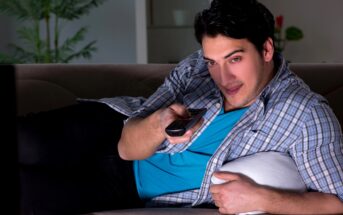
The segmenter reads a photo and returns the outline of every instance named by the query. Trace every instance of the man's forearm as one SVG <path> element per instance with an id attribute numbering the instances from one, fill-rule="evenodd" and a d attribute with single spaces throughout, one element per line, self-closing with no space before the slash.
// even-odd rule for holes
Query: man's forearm
<path id="1" fill-rule="evenodd" d="M 321 193 L 317 192 L 295 193 L 276 190 L 269 190 L 267 195 L 268 195 L 263 204 L 263 211 L 267 211 L 268 213 L 283 214 L 343 214 L 343 204 L 337 196 L 330 194 Z"/>
<path id="2" fill-rule="evenodd" d="M 158 111 L 143 119 L 139 118 L 129 120 L 125 125 L 122 132 L 121 138 L 118 144 L 118 148 L 119 154 L 122 159 L 129 160 L 137 160 L 144 159 L 152 155 L 156 150 L 158 146 L 162 143 L 165 138 L 160 128 L 159 115 Z"/>

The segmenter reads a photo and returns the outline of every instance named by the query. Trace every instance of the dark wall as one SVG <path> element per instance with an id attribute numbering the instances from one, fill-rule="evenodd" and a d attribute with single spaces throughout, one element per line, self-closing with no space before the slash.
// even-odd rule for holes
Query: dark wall
<path id="1" fill-rule="evenodd" d="M 0 188 L 3 201 L 1 208 L 3 214 L 19 214 L 19 210 L 20 206 L 19 201 L 19 172 L 17 155 L 16 132 L 16 109 L 15 86 L 15 70 L 13 66 L 6 66 L 2 65 L 0 68 L 0 118 L 1 125 L 0 130 L 0 137 L 1 153 L 0 157 L 1 161 L 1 188 Z"/>

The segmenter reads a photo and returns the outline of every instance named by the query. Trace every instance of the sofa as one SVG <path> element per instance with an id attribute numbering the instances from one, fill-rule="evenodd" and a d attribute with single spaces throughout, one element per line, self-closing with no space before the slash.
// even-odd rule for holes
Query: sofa
<path id="1" fill-rule="evenodd" d="M 12 66 L 15 71 L 16 77 L 17 111 L 17 115 L 21 116 L 32 112 L 36 112 L 48 110 L 76 103 L 76 98 L 99 98 L 119 96 L 149 96 L 162 82 L 164 78 L 173 68 L 175 64 L 25 64 Z M 291 63 L 289 67 L 297 74 L 315 91 L 325 96 L 340 122 L 343 126 L 343 64 L 309 64 Z M 115 211 L 97 212 L 91 213 L 95 215 L 130 214 L 218 214 L 217 209 L 181 208 L 183 209 L 171 208 L 147 208 L 143 209 L 131 209 Z"/>
<path id="2" fill-rule="evenodd" d="M 171 64 L 76 64 L 24 64 L 20 65 L 14 65 L 16 73 L 17 95 L 17 111 L 18 115 L 24 115 L 28 113 L 42 111 L 60 107 L 75 103 L 77 98 L 99 98 L 119 96 L 149 96 L 162 83 L 163 79 L 175 65 Z M 289 66 L 297 74 L 316 92 L 326 97 L 340 122 L 342 125 L 343 119 L 343 64 L 304 64 L 294 63 Z"/>

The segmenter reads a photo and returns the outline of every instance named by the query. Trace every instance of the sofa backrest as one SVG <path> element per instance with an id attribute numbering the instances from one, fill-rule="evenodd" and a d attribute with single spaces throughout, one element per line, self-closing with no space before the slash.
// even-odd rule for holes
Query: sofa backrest
<path id="1" fill-rule="evenodd" d="M 335 113 L 342 126 L 343 124 L 343 64 L 308 64 L 294 63 L 289 65 L 292 71 L 293 71 L 308 84 L 311 89 L 327 98 L 329 104 Z M 343 131 L 343 127 L 341 126 L 341 127 Z"/>
<path id="2" fill-rule="evenodd" d="M 14 65 L 16 71 L 17 81 L 18 115 L 21 115 L 29 112 L 33 112 L 55 108 L 74 103 L 76 98 L 98 98 L 118 96 L 149 96 L 162 83 L 164 78 L 172 69 L 176 65 L 172 64 L 30 64 L 24 64 L 20 65 Z M 342 125 L 343 119 L 343 64 L 300 64 L 292 63 L 289 67 L 297 74 L 316 92 L 321 94 L 326 97 Z"/>
<path id="3" fill-rule="evenodd" d="M 64 106 L 75 103 L 75 98 L 98 98 L 120 96 L 147 96 L 153 93 L 156 88 L 161 84 L 164 78 L 175 65 L 163 64 L 92 64 L 35 64 L 27 65 L 15 65 L 17 80 L 18 114 L 21 115 L 31 112 L 35 112 Z"/>

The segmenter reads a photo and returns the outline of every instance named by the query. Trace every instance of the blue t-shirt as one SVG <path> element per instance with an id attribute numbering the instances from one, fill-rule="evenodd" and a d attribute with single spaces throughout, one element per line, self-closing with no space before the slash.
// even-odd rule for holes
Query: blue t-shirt
<path id="1" fill-rule="evenodd" d="M 137 188 L 140 198 L 145 199 L 149 199 L 164 194 L 196 189 L 200 188 L 203 177 L 206 167 L 208 161 L 223 140 L 231 130 L 235 124 L 245 112 L 248 108 L 244 108 L 225 113 L 224 114 L 223 108 L 214 120 L 190 147 L 182 153 L 169 154 L 163 153 L 157 153 L 146 159 L 134 161 L 134 170 Z"/>

